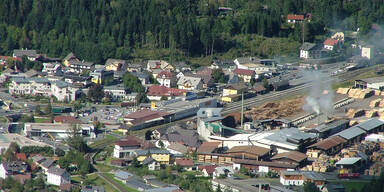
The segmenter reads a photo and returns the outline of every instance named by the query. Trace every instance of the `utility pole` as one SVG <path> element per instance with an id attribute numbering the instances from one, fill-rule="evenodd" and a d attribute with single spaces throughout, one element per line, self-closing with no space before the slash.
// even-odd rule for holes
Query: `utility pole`
<path id="1" fill-rule="evenodd" d="M 242 96 L 241 109 L 241 129 L 245 129 L 243 127 L 243 123 L 244 109 L 244 92 L 242 92 Z"/>
<path id="2" fill-rule="evenodd" d="M 303 20 L 302 25 L 302 44 L 304 44 L 305 40 L 304 39 L 305 35 L 304 34 L 304 28 L 305 20 Z"/>

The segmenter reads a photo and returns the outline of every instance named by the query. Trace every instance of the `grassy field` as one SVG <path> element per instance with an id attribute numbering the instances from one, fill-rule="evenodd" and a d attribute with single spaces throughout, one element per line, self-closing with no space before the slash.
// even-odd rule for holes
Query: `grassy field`
<path id="1" fill-rule="evenodd" d="M 50 119 L 48 118 L 34 118 L 34 122 L 37 123 L 51 122 L 50 121 Z"/>
<path id="2" fill-rule="evenodd" d="M 114 181 L 118 183 L 122 186 L 125 187 L 123 188 L 130 192 L 138 192 L 138 190 L 136 190 L 128 186 L 122 182 L 118 180 L 115 179 L 113 174 L 109 173 L 106 173 L 105 175 L 110 178 L 114 180 Z"/>
<path id="3" fill-rule="evenodd" d="M 95 143 L 90 144 L 89 147 L 91 147 L 93 149 L 98 148 L 96 147 L 101 146 L 107 144 L 111 144 L 119 139 L 115 137 L 110 135 L 106 135 L 105 138 L 94 142 Z"/>
<path id="4" fill-rule="evenodd" d="M 346 188 L 346 192 L 351 192 L 354 188 L 357 191 L 361 191 L 361 190 L 364 186 L 364 185 L 369 183 L 369 181 L 363 180 L 351 180 L 347 181 L 336 181 L 331 183 L 338 183 L 343 184 Z"/>
<path id="5" fill-rule="evenodd" d="M 79 183 L 83 182 L 83 184 L 89 184 L 93 185 L 104 186 L 105 190 L 105 191 L 118 192 L 116 189 L 111 186 L 102 178 L 95 174 L 91 174 L 93 175 L 88 175 L 85 179 L 80 177 L 81 176 L 75 176 L 71 177 L 71 181 L 74 183 Z"/>
<path id="6" fill-rule="evenodd" d="M 372 69 L 366 72 L 360 74 L 356 76 L 352 79 L 345 81 L 339 82 L 332 84 L 332 89 L 336 90 L 341 87 L 352 87 L 354 85 L 354 81 L 357 79 L 362 79 L 375 77 L 382 76 L 376 73 L 377 70 L 379 70 L 375 67 L 370 67 L 374 69 Z"/>

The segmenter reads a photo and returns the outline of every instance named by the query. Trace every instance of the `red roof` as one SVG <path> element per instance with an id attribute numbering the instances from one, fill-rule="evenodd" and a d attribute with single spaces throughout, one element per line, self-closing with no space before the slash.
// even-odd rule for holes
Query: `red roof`
<path id="1" fill-rule="evenodd" d="M 287 19 L 290 20 L 304 20 L 304 15 L 297 15 L 289 14 L 288 16 L 287 14 Z"/>
<path id="2" fill-rule="evenodd" d="M 178 165 L 182 166 L 189 167 L 194 165 L 194 163 L 192 159 L 178 158 L 176 159 L 175 160 L 175 164 Z"/>
<path id="3" fill-rule="evenodd" d="M 329 38 L 324 41 L 324 45 L 328 45 L 333 46 L 339 42 L 338 40 L 330 38 Z"/>
<path id="4" fill-rule="evenodd" d="M 141 147 L 140 146 L 142 145 L 136 140 L 131 140 L 123 139 L 121 140 L 116 142 L 115 144 L 122 147 L 135 146 Z"/>
<path id="5" fill-rule="evenodd" d="M 213 174 L 213 172 L 214 172 L 216 167 L 219 167 L 216 165 L 208 165 L 204 166 L 199 166 L 198 169 L 202 171 L 205 169 L 208 174 Z"/>
<path id="6" fill-rule="evenodd" d="M 13 61 L 22 61 L 22 59 L 20 58 L 16 58 L 9 56 L 0 56 L 0 59 L 3 60 L 11 59 Z"/>
<path id="7" fill-rule="evenodd" d="M 152 86 L 150 86 L 148 90 L 147 95 L 152 96 L 178 96 L 183 94 L 187 92 L 188 91 L 183 89 L 169 88 L 164 86 L 154 85 Z"/>
<path id="8" fill-rule="evenodd" d="M 172 72 L 168 71 L 161 71 L 157 76 L 157 78 L 172 78 L 173 75 Z"/>
<path id="9" fill-rule="evenodd" d="M 242 75 L 253 76 L 255 73 L 255 71 L 246 69 L 242 69 L 236 68 L 234 71 L 234 73 L 238 75 Z"/>
<path id="10" fill-rule="evenodd" d="M 20 160 L 21 161 L 26 161 L 27 157 L 26 159 L 26 154 L 24 153 L 16 153 L 15 157 L 16 155 L 16 159 Z"/>
<path id="11" fill-rule="evenodd" d="M 66 123 L 77 124 L 81 124 L 84 123 L 80 120 L 72 116 L 55 116 L 54 118 L 54 122 L 57 123 Z"/>

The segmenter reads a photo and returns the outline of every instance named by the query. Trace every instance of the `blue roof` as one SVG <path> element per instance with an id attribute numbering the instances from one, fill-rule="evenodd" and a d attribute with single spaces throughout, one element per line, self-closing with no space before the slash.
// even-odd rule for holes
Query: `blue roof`
<path id="1" fill-rule="evenodd" d="M 118 171 L 114 173 L 115 177 L 122 179 L 128 179 L 128 178 L 133 176 L 134 175 L 128 172 L 119 170 L 120 171 Z"/>
<path id="2" fill-rule="evenodd" d="M 37 83 L 50 83 L 50 81 L 46 78 L 31 78 L 28 80 L 33 81 Z"/>
<path id="3" fill-rule="evenodd" d="M 12 81 L 16 82 L 17 83 L 29 83 L 29 80 L 25 78 L 21 77 L 15 77 L 11 79 L 13 80 Z"/>
<path id="4" fill-rule="evenodd" d="M 369 131 L 379 127 L 383 125 L 384 125 L 384 122 L 376 118 L 372 118 L 374 119 L 371 119 L 357 125 L 355 126 L 357 126 L 364 130 Z"/>
<path id="5" fill-rule="evenodd" d="M 352 126 L 354 127 L 351 127 L 340 132 L 335 135 L 337 135 L 345 139 L 349 140 L 354 138 L 360 135 L 366 134 L 364 133 L 366 132 L 357 126 Z"/>

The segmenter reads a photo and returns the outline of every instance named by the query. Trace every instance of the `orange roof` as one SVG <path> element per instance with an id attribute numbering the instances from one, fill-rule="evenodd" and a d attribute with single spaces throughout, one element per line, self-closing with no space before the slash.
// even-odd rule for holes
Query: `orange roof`
<path id="1" fill-rule="evenodd" d="M 185 166 L 193 166 L 194 164 L 194 163 L 192 159 L 179 158 L 175 159 L 175 161 L 176 165 Z"/>
<path id="2" fill-rule="evenodd" d="M 16 153 L 15 157 L 16 155 L 16 159 L 20 160 L 21 161 L 26 161 L 27 157 L 26 159 L 26 154 L 24 153 Z"/>
<path id="3" fill-rule="evenodd" d="M 288 16 L 287 14 L 287 19 L 290 20 L 304 20 L 304 15 L 297 15 L 289 14 Z"/>
<path id="4" fill-rule="evenodd" d="M 283 158 L 285 158 L 293 160 L 299 163 L 300 162 L 307 158 L 307 155 L 303 153 L 296 151 L 290 151 L 292 152 L 287 152 L 278 154 L 272 157 L 271 160 L 275 160 Z"/>
<path id="5" fill-rule="evenodd" d="M 328 45 L 333 46 L 339 42 L 338 40 L 329 38 L 324 41 L 324 45 Z"/>

